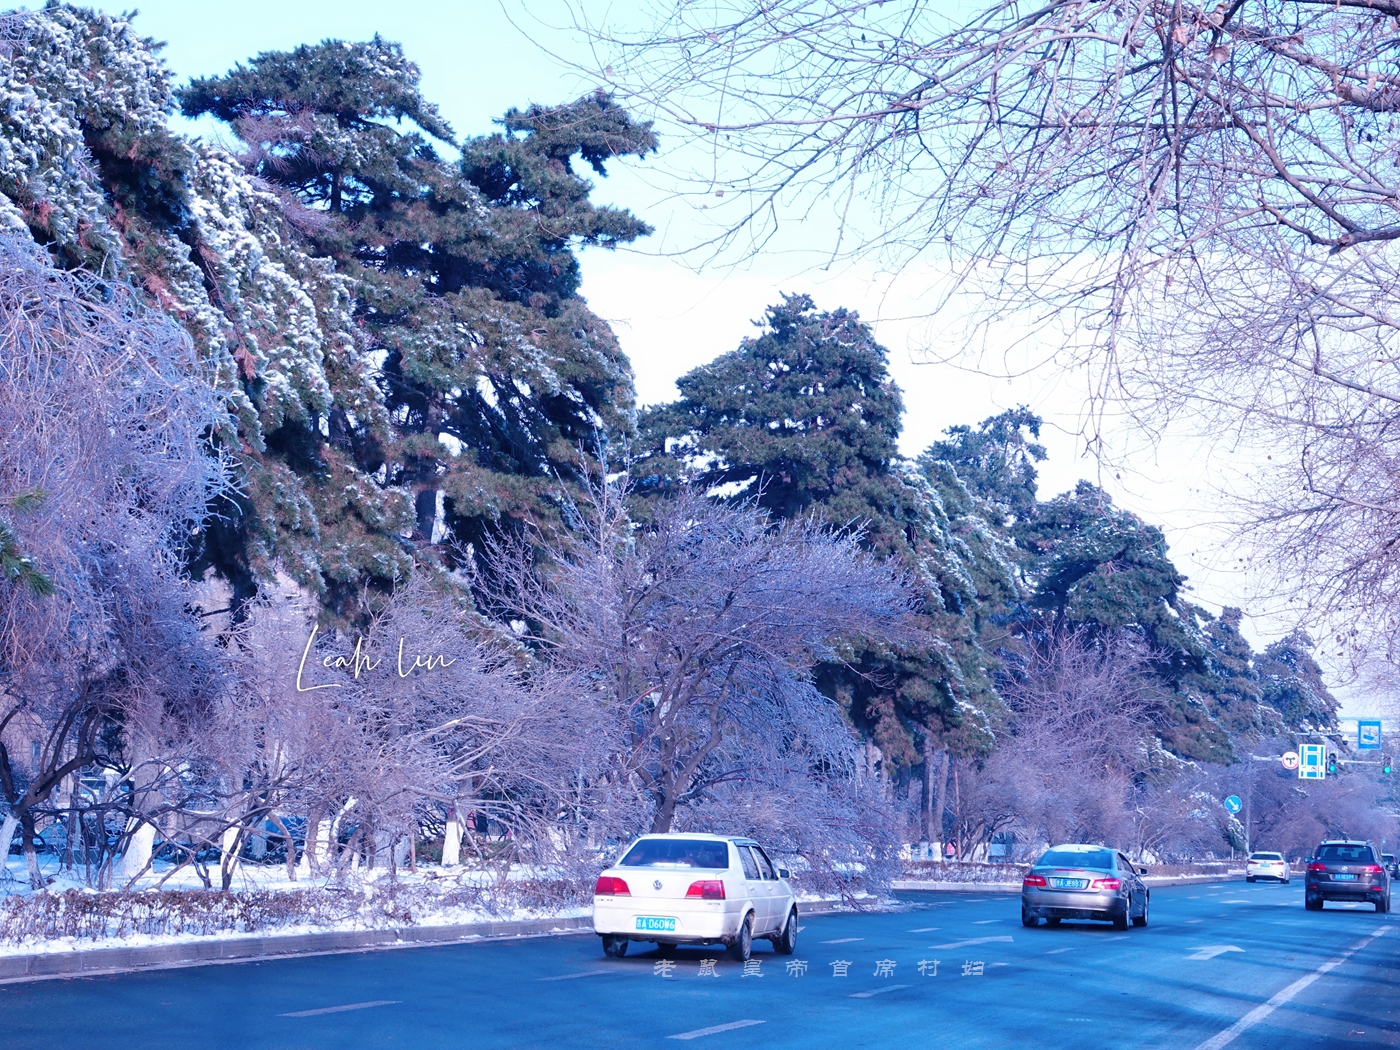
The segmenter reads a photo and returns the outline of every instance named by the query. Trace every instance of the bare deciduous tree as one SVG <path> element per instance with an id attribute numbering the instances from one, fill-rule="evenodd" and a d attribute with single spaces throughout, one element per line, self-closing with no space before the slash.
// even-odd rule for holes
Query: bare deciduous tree
<path id="1" fill-rule="evenodd" d="M 1100 412 L 1110 400 L 1151 430 L 1187 412 L 1258 466 L 1241 474 L 1242 515 L 1290 588 L 1304 587 L 1318 613 L 1383 615 L 1379 639 L 1389 645 L 1400 626 L 1398 412 L 1400 173 L 1395 161 L 1400 81 L 1391 58 L 1399 6 L 1389 0 L 1236 0 L 1218 5 L 1167 0 L 1052 0 L 1044 5 L 994 0 L 957 17 L 933 0 L 748 0 L 656 6 L 649 26 L 594 21 L 602 6 L 578 0 L 566 5 L 601 57 L 594 73 L 698 142 L 707 163 L 687 176 L 718 222 L 711 248 L 757 251 L 787 216 L 828 200 L 839 232 L 834 254 L 874 253 L 894 269 L 918 259 L 956 274 L 954 315 L 972 310 L 982 325 L 1010 319 L 1064 345 L 1063 364 L 1088 369 L 1093 400 L 1087 439 L 1099 438 Z"/>
<path id="2" fill-rule="evenodd" d="M 207 441 L 223 415 L 185 335 L 171 321 L 143 310 L 128 287 L 80 273 L 56 272 L 38 246 L 12 235 L 0 238 L 0 494 L 34 494 L 13 517 L 14 541 L 47 583 L 37 588 L 11 573 L 0 579 L 0 786 L 11 820 L 19 821 L 32 883 L 42 885 L 35 854 L 36 818 L 64 783 L 97 762 L 120 763 L 119 754 L 168 719 L 196 718 L 213 697 L 216 661 L 186 611 L 174 554 L 204 520 L 209 499 L 223 486 L 223 472 Z M 5 848 L 13 825 L 6 821 Z"/>
<path id="3" fill-rule="evenodd" d="M 707 825 L 735 830 L 762 826 L 762 812 L 791 832 L 784 844 L 816 865 L 835 862 L 828 848 L 838 841 L 849 856 L 885 839 L 887 828 L 862 839 L 877 822 L 853 815 L 863 807 L 853 736 L 835 703 L 815 690 L 808 673 L 820 659 L 838 659 L 842 645 L 867 636 L 903 637 L 913 594 L 897 570 L 862 553 L 853 536 L 836 534 L 811 518 L 774 524 L 756 507 L 720 504 L 692 491 L 655 504 L 646 525 L 634 524 L 627 515 L 625 482 L 596 489 L 569 539 L 536 538 L 543 560 L 522 544 L 486 551 L 493 572 L 480 576 L 488 604 L 557 670 L 587 684 L 602 700 L 615 731 L 600 738 L 610 749 L 604 782 L 595 786 L 595 796 L 643 795 L 646 825 L 618 828 L 625 833 Z"/>

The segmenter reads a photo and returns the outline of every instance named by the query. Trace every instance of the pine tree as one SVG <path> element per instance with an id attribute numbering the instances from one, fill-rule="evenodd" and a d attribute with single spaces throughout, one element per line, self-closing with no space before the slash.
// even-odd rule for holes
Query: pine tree
<path id="1" fill-rule="evenodd" d="M 763 333 L 678 380 L 680 400 L 646 412 L 641 422 L 642 452 L 634 473 L 652 493 L 666 493 L 684 481 L 722 496 L 751 499 L 779 520 L 815 513 L 836 528 L 861 528 L 863 546 L 882 557 L 897 559 L 915 577 L 922 600 L 921 617 L 927 640 L 923 645 L 865 647 L 819 669 L 818 686 L 843 703 L 856 725 L 869 734 L 892 766 L 905 770 L 920 761 L 921 739 L 963 732 L 970 747 L 989 746 L 988 711 L 998 706 L 990 681 L 988 657 L 976 643 L 976 616 L 990 594 L 1003 599 L 1013 586 L 1003 552 L 953 472 L 931 477 L 900 458 L 897 447 L 904 405 L 901 392 L 888 374 L 887 353 L 856 314 L 845 310 L 819 311 L 807 295 L 791 295 L 767 311 Z"/>
<path id="2" fill-rule="evenodd" d="M 627 211 L 590 203 L 591 184 L 572 167 L 579 157 L 601 176 L 614 156 L 645 156 L 657 146 L 649 125 L 636 123 L 603 92 L 564 106 L 509 111 L 498 134 L 468 140 L 455 163 L 442 158 L 432 140 L 452 146 L 452 131 L 418 92 L 418 72 L 396 46 L 377 39 L 361 44 L 328 41 L 286 53 L 268 52 L 222 77 L 200 79 L 179 94 L 186 115 L 211 113 L 228 121 L 248 146 L 245 164 L 296 200 L 310 239 L 354 282 L 356 317 L 373 356 L 383 357 L 383 394 L 394 434 L 388 443 L 345 413 L 328 419 L 331 440 L 380 483 L 412 493 L 414 507 L 413 545 L 420 552 L 434 544 L 447 565 L 491 530 L 517 519 L 550 521 L 564 496 L 559 487 L 596 468 L 591 454 L 632 430 L 631 368 L 607 326 L 579 298 L 578 246 L 624 244 L 651 231 Z M 385 120 L 411 120 L 419 130 L 399 131 Z M 304 215 L 325 215 L 322 227 L 306 221 Z"/>
<path id="3" fill-rule="evenodd" d="M 275 572 L 284 570 L 320 599 L 327 616 L 356 618 L 416 562 L 449 563 L 483 531 L 522 520 L 556 521 L 565 486 L 594 466 L 589 452 L 631 432 L 631 369 L 608 328 L 578 297 L 577 247 L 620 244 L 648 231 L 627 212 L 590 204 L 590 184 L 570 166 L 581 158 L 601 174 L 609 157 L 653 150 L 655 137 L 605 96 L 507 114 L 501 134 L 469 141 L 451 161 L 452 130 L 418 90 L 418 71 L 392 42 L 329 43 L 259 56 L 223 77 L 198 79 L 178 95 L 187 112 L 209 112 L 229 120 L 248 148 L 240 158 L 172 132 L 167 124 L 177 99 L 155 43 L 139 35 L 128 19 L 58 4 L 3 16 L 8 49 L 0 54 L 0 230 L 27 232 L 61 264 L 129 280 L 188 332 L 230 415 L 216 440 L 238 468 L 238 490 L 220 504 L 188 557 L 196 575 L 212 570 L 231 581 L 239 603 Z"/>

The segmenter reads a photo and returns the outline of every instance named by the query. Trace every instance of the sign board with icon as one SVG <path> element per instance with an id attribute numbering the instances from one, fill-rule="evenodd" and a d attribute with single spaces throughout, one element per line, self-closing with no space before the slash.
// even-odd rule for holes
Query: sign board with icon
<path id="1" fill-rule="evenodd" d="M 1379 750 L 1382 746 L 1382 723 L 1378 720 L 1358 720 L 1357 727 L 1357 750 Z"/>
<path id="2" fill-rule="evenodd" d="M 1326 744 L 1306 743 L 1299 746 L 1299 758 L 1298 775 L 1300 779 L 1326 779 Z"/>
<path id="3" fill-rule="evenodd" d="M 1280 759 L 1284 769 L 1292 771 L 1298 769 L 1300 764 L 1300 758 L 1298 752 L 1294 751 L 1290 751 L 1283 754 Z"/>
<path id="4" fill-rule="evenodd" d="M 1242 808 L 1242 803 L 1238 796 L 1230 795 L 1224 801 L 1224 806 L 1229 813 L 1236 814 L 1240 812 Z"/>

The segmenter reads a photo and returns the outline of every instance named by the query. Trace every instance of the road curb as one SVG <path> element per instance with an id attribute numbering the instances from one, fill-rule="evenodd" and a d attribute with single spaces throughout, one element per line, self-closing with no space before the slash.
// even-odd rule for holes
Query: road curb
<path id="1" fill-rule="evenodd" d="M 173 944 L 102 948 L 80 948 L 71 951 L 0 956 L 0 985 L 37 981 L 310 956 L 482 942 L 511 939 L 593 934 L 592 917 L 532 920 L 286 935 L 251 936 L 187 941 Z M 840 900 L 798 902 L 803 915 L 822 915 L 848 910 Z"/>
<path id="2" fill-rule="evenodd" d="M 355 931 L 329 931 L 325 933 L 242 937 L 200 940 L 163 945 L 77 949 L 70 952 L 0 956 L 0 984 L 79 976 L 90 976 L 199 965 L 379 950 L 530 937 L 592 933 L 592 917 L 583 917 Z"/>

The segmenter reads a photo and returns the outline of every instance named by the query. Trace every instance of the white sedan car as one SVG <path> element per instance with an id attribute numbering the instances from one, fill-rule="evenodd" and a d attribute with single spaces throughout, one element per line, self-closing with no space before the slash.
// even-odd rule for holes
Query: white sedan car
<path id="1" fill-rule="evenodd" d="M 787 870 L 774 865 L 762 848 L 750 839 L 710 835 L 669 833 L 645 835 L 636 840 L 618 863 L 601 874 L 595 887 L 594 926 L 609 957 L 623 957 L 631 941 L 655 942 L 664 955 L 673 952 L 676 945 L 723 943 L 735 959 L 747 961 L 754 938 L 767 937 L 779 954 L 793 954 L 796 945 L 797 909 Z"/>
<path id="2" fill-rule="evenodd" d="M 1290 881 L 1290 867 L 1283 855 L 1276 852 L 1255 852 L 1250 854 L 1246 864 L 1246 882 L 1253 882 L 1261 878 L 1273 879 L 1285 884 Z"/>

